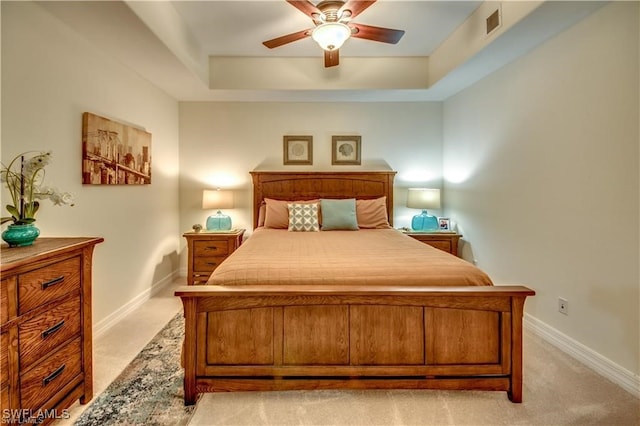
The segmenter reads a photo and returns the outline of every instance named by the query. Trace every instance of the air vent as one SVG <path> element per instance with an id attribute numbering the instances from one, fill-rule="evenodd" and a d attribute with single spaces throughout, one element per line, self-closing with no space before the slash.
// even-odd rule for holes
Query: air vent
<path id="1" fill-rule="evenodd" d="M 498 8 L 490 15 L 486 18 L 486 35 L 490 34 L 494 31 L 501 26 L 501 17 L 500 8 Z"/>

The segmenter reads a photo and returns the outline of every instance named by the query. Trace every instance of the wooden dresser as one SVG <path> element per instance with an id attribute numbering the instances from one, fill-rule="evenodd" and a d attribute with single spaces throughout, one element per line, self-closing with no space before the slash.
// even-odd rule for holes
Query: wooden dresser
<path id="1" fill-rule="evenodd" d="M 437 232 L 431 233 L 406 231 L 405 233 L 413 238 L 418 240 L 424 243 L 449 253 L 458 256 L 458 249 L 459 241 L 462 235 L 454 232 Z"/>
<path id="2" fill-rule="evenodd" d="M 187 281 L 188 285 L 205 284 L 211 274 L 219 264 L 238 248 L 242 243 L 244 233 L 245 229 L 239 229 L 234 231 L 222 232 L 205 231 L 197 232 L 187 232 L 182 235 L 187 239 L 188 251 L 188 270 Z"/>
<path id="3" fill-rule="evenodd" d="M 10 248 L 4 243 L 1 248 L 0 313 L 0 398 L 3 421 L 10 423 L 22 422 L 43 424 L 65 416 L 64 410 L 79 399 L 82 404 L 87 403 L 93 396 L 92 363 L 92 256 L 95 245 L 102 242 L 103 238 L 38 238 L 31 247 Z"/>

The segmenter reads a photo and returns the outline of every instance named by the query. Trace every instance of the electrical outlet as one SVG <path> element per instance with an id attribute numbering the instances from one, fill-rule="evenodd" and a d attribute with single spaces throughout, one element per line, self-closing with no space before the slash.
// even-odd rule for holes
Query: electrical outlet
<path id="1" fill-rule="evenodd" d="M 558 297 L 558 311 L 563 314 L 566 315 L 568 315 L 568 300 L 565 299 L 560 297 L 559 299 Z"/>

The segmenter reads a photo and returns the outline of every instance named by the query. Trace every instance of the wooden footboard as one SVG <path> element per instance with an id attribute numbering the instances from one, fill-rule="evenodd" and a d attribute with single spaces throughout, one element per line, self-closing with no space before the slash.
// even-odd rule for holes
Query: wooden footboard
<path id="1" fill-rule="evenodd" d="M 522 318 L 525 298 L 535 292 L 523 286 L 457 287 L 274 286 L 184 286 L 174 293 L 182 298 L 186 323 L 183 353 L 185 404 L 195 404 L 199 392 L 262 390 L 391 388 L 487 390 L 506 391 L 512 402 L 522 402 Z"/>

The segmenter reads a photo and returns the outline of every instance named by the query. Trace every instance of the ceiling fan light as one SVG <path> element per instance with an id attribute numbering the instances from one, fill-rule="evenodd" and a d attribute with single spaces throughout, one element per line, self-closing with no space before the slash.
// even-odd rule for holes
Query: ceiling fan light
<path id="1" fill-rule="evenodd" d="M 329 22 L 319 25 L 313 30 L 312 35 L 313 40 L 317 42 L 322 49 L 329 51 L 339 49 L 351 35 L 351 29 L 345 24 L 337 22 Z"/>

